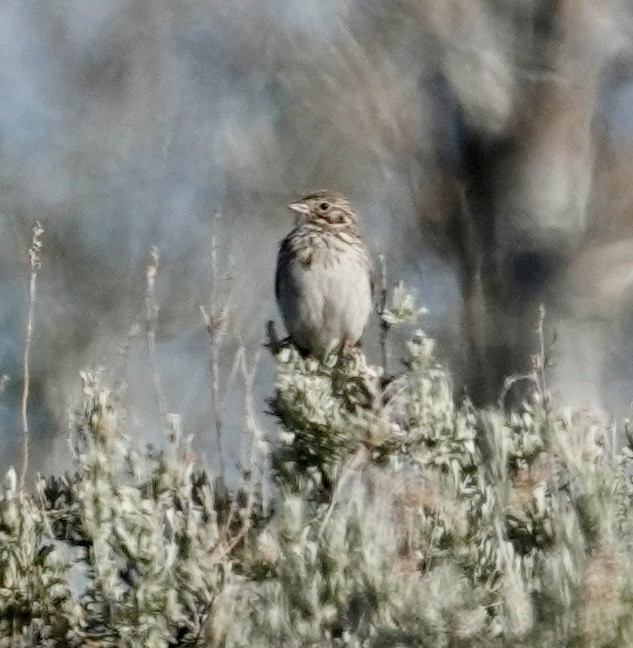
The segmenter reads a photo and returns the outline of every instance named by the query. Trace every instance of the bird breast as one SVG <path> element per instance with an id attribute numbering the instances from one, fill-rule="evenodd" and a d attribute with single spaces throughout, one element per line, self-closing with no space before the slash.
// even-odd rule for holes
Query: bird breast
<path id="1" fill-rule="evenodd" d="M 278 296 L 281 311 L 290 335 L 298 346 L 320 357 L 341 344 L 355 345 L 360 339 L 371 311 L 370 267 L 366 250 L 360 238 L 353 233 L 337 232 L 329 236 L 319 235 L 308 241 L 287 258 L 287 272 L 281 274 Z"/>

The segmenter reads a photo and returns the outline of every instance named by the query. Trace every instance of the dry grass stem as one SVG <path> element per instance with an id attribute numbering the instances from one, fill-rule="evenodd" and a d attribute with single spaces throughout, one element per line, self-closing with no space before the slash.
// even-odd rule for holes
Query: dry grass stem
<path id="1" fill-rule="evenodd" d="M 44 230 L 40 222 L 36 222 L 33 228 L 33 234 L 31 246 L 28 250 L 30 265 L 29 299 L 23 359 L 23 387 L 21 405 L 21 413 L 23 440 L 23 447 L 22 466 L 20 478 L 20 491 L 23 492 L 29 463 L 29 438 L 28 415 L 28 405 L 30 382 L 30 373 L 29 362 L 34 326 L 34 313 L 36 301 L 38 275 L 41 265 L 42 237 Z"/>
<path id="2" fill-rule="evenodd" d="M 162 387 L 156 352 L 156 338 L 159 307 L 156 298 L 156 279 L 160 260 L 160 256 L 158 248 L 154 246 L 150 250 L 151 261 L 148 265 L 146 271 L 145 314 L 145 322 L 147 347 L 155 396 L 157 403 L 158 409 L 163 425 L 166 423 L 167 409 L 164 393 Z"/>
<path id="3" fill-rule="evenodd" d="M 384 312 L 386 307 L 388 291 L 387 290 L 387 273 L 385 257 L 383 253 L 378 255 L 380 266 L 380 295 L 378 309 L 378 314 L 381 316 Z M 387 375 L 389 355 L 388 352 L 388 336 L 390 327 L 389 323 L 380 316 L 380 337 L 381 359 L 384 375 Z"/>
<path id="4" fill-rule="evenodd" d="M 546 314 L 546 310 L 544 305 L 540 304 L 536 330 L 538 342 L 538 352 L 533 355 L 531 359 L 532 365 L 532 370 L 524 374 L 519 374 L 511 376 L 505 378 L 501 392 L 498 399 L 498 407 L 504 407 L 506 398 L 511 388 L 516 384 L 525 381 L 531 382 L 534 386 L 541 399 L 546 402 L 549 397 L 547 387 L 546 370 L 549 365 L 545 340 L 544 325 Z"/>
<path id="5" fill-rule="evenodd" d="M 256 489 L 259 484 L 263 490 L 266 477 L 266 467 L 267 459 L 263 450 L 264 436 L 257 419 L 256 410 L 253 399 L 253 385 L 261 357 L 261 349 L 257 350 L 250 369 L 247 361 L 245 348 L 241 343 L 235 356 L 232 370 L 238 366 L 243 383 L 244 395 L 244 411 L 245 425 L 250 443 L 250 453 L 243 486 L 247 494 L 246 504 L 242 513 L 242 523 L 236 534 L 229 538 L 237 510 L 237 502 L 235 497 L 231 502 L 227 519 L 221 532 L 215 555 L 216 557 L 229 555 L 239 544 L 249 530 L 255 498 Z M 267 507 L 266 502 L 262 500 L 262 506 L 265 512 Z"/>
<path id="6" fill-rule="evenodd" d="M 216 212 L 212 224 L 211 255 L 210 306 L 208 311 L 201 304 L 200 309 L 209 335 L 211 359 L 210 361 L 212 409 L 218 456 L 220 478 L 224 484 L 226 480 L 226 459 L 224 445 L 224 399 L 221 393 L 220 382 L 220 359 L 221 342 L 223 337 L 229 329 L 231 311 L 230 306 L 232 295 L 232 274 L 230 269 L 226 276 L 229 287 L 225 295 L 220 299 L 219 295 L 218 274 L 218 229 L 222 216 L 221 212 Z"/>

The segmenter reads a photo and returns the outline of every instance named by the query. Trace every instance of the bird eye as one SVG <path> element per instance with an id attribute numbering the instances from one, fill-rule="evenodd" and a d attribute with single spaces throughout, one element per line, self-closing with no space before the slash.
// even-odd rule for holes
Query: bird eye
<path id="1" fill-rule="evenodd" d="M 329 204 L 328 202 L 323 202 L 319 204 L 319 209 L 324 212 L 328 210 L 330 205 Z"/>

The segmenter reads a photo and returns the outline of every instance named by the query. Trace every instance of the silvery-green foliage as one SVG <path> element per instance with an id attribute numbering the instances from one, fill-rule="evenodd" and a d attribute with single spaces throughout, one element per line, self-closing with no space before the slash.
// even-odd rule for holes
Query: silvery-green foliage
<path id="1" fill-rule="evenodd" d="M 407 291 L 402 280 L 395 287 L 392 293 L 391 306 L 388 308 L 383 308 L 380 313 L 381 318 L 387 325 L 398 325 L 414 323 L 419 317 L 427 312 L 426 308 L 418 306 L 413 295 Z"/>
<path id="2" fill-rule="evenodd" d="M 435 359 L 433 340 L 418 330 L 408 345 L 402 369 L 388 378 L 359 351 L 321 363 L 282 345 L 275 353 L 277 376 L 271 406 L 279 427 L 271 439 L 273 476 L 277 489 L 272 515 L 263 515 L 257 469 L 244 472 L 244 482 L 230 493 L 205 472 L 197 472 L 190 444 L 175 415 L 165 420 L 165 440 L 162 448 L 137 449 L 125 433 L 125 409 L 97 374 L 84 374 L 84 403 L 72 419 L 73 472 L 39 481 L 33 496 L 20 491 L 14 470 L 8 472 L 0 492 L 0 646 L 125 646 L 294 647 L 525 646 L 624 646 L 633 644 L 633 527 L 630 447 L 616 454 L 600 426 L 587 415 L 569 412 L 538 393 L 514 413 L 495 409 L 479 410 L 454 395 L 449 374 Z"/>
<path id="3" fill-rule="evenodd" d="M 190 440 L 183 437 L 176 418 L 171 420 L 164 450 L 150 450 L 143 455 L 134 450 L 118 418 L 119 407 L 113 395 L 101 385 L 99 375 L 84 374 L 84 402 L 74 419 L 73 442 L 75 457 L 75 473 L 60 479 L 51 478 L 41 490 L 49 508 L 48 517 L 59 541 L 65 541 L 72 550 L 73 559 L 78 568 L 74 597 L 79 621 L 67 624 L 68 628 L 59 645 L 82 645 L 97 641 L 99 645 L 166 646 L 178 641 L 180 645 L 198 645 L 208 609 L 231 569 L 231 562 L 215 557 L 220 540 L 218 502 L 206 476 L 194 473 L 194 456 L 190 448 Z"/>
<path id="4" fill-rule="evenodd" d="M 284 425 L 279 435 L 272 463 L 285 487 L 306 494 L 312 489 L 330 489 L 340 475 L 340 470 L 351 447 L 365 439 L 376 417 L 372 412 L 372 403 L 378 395 L 381 370 L 368 364 L 364 355 L 357 351 L 342 359 L 333 354 L 323 363 L 309 357 L 304 359 L 294 347 L 285 347 L 277 355 L 276 396 L 271 403 L 273 411 Z"/>
<path id="5" fill-rule="evenodd" d="M 298 576 L 298 560 L 304 571 L 299 579 L 263 597 L 276 611 L 272 617 L 286 619 L 289 645 L 318 645 L 316 635 L 328 636 L 325 646 L 353 637 L 363 645 L 406 645 L 452 645 L 467 636 L 464 629 L 428 620 L 447 617 L 472 620 L 472 631 L 465 645 L 507 645 L 610 645 L 630 642 L 632 617 L 623 603 L 633 592 L 630 566 L 623 557 L 631 553 L 631 500 L 623 466 L 630 463 L 630 450 L 616 457 L 604 450 L 604 432 L 587 414 L 572 414 L 537 394 L 517 411 L 477 410 L 469 403 L 455 398 L 448 373 L 433 358 L 433 341 L 419 330 L 410 341 L 404 370 L 390 381 L 383 381 L 380 369 L 368 365 L 362 356 L 321 365 L 286 348 L 277 355 L 278 377 L 274 410 L 282 422 L 273 464 L 284 494 L 303 497 L 304 534 L 286 534 L 278 538 L 273 564 Z M 327 566 L 334 565 L 330 579 L 374 583 L 373 594 L 364 593 L 362 623 L 349 614 L 340 615 L 353 596 L 332 603 L 338 614 L 329 621 L 301 598 L 311 593 L 326 606 L 330 598 Z M 470 604 L 467 613 L 447 597 L 423 597 L 417 587 L 429 587 L 445 572 L 454 575 L 450 592 L 463 591 Z M 345 540 L 327 552 L 328 533 L 337 527 Z M 617 573 L 614 591 L 601 576 L 601 567 L 609 574 Z M 379 561 L 371 563 L 369 551 L 359 552 L 358 546 L 375 548 Z M 345 371 L 349 390 L 341 392 L 339 372 Z M 301 609 L 301 624 L 291 619 Z M 395 611 L 406 610 L 406 621 Z M 397 587 L 389 581 L 397 573 Z M 397 571 L 405 563 L 405 576 Z M 412 587 L 416 596 L 406 597 Z"/>
<path id="6" fill-rule="evenodd" d="M 0 488 L 0 646 L 59 646 L 69 628 L 82 623 L 82 611 L 67 583 L 68 559 L 53 538 L 39 483 L 37 497 L 27 497 L 18 490 L 15 470 L 10 468 Z"/>

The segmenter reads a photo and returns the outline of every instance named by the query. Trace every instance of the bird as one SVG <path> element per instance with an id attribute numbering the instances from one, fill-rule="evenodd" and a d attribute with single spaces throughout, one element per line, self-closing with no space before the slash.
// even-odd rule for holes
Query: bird
<path id="1" fill-rule="evenodd" d="M 275 281 L 275 294 L 280 313 L 291 340 L 303 355 L 310 355 L 324 361 L 332 352 L 347 353 L 359 343 L 372 310 L 373 277 L 371 259 L 358 226 L 358 217 L 350 202 L 341 194 L 333 190 L 323 189 L 310 194 L 288 206 L 297 216 L 295 227 L 281 242 L 278 253 Z"/>

